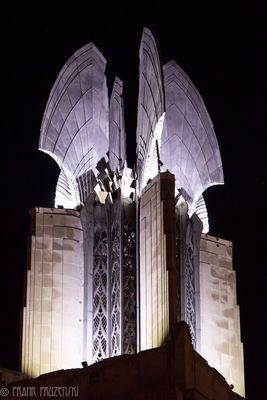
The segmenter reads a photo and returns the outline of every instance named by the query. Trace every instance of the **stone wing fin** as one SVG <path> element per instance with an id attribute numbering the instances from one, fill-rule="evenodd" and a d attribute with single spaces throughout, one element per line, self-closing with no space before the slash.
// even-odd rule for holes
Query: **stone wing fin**
<path id="1" fill-rule="evenodd" d="M 125 129 L 124 116 L 123 93 L 123 84 L 121 80 L 116 76 L 110 100 L 109 128 L 109 162 L 111 170 L 114 171 L 118 168 L 122 168 L 126 159 L 126 140 Z"/>
<path id="2" fill-rule="evenodd" d="M 159 56 L 156 43 L 151 32 L 146 28 L 144 28 L 140 48 L 139 56 L 140 60 L 139 69 L 139 86 L 138 105 L 137 128 L 137 168 L 139 183 L 139 188 L 143 188 L 147 182 L 144 182 L 144 172 L 147 158 L 149 155 L 151 144 L 157 123 L 164 112 L 164 93 L 163 88 L 162 73 Z"/>
<path id="3" fill-rule="evenodd" d="M 84 190 L 89 182 L 79 185 L 75 184 L 79 177 L 84 176 L 90 169 L 94 169 L 97 163 L 108 152 L 108 96 L 105 73 L 106 60 L 92 42 L 91 42 L 73 54 L 63 67 L 51 91 L 45 111 L 42 123 L 40 136 L 39 149 L 47 153 L 56 160 L 60 168 L 64 170 L 61 182 L 67 182 L 68 187 L 73 186 L 78 192 L 73 196 L 70 191 L 67 204 L 76 204 L 78 198 L 83 199 L 85 195 Z"/>
<path id="4" fill-rule="evenodd" d="M 189 215 L 192 214 L 193 208 L 203 192 L 210 186 L 217 184 L 223 184 L 223 174 L 222 163 L 218 144 L 210 117 L 205 106 L 202 98 L 190 79 L 178 65 L 173 60 L 163 67 L 166 109 L 164 125 L 161 141 L 160 156 L 163 163 L 163 168 L 168 170 L 175 174 L 176 182 L 176 187 L 181 190 L 185 199 L 189 205 Z"/>

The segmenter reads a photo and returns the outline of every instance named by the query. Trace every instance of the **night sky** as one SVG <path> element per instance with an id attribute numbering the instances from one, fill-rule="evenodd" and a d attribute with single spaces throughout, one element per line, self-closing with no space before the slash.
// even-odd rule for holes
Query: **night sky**
<path id="1" fill-rule="evenodd" d="M 73 52 L 92 40 L 107 60 L 108 87 L 110 92 L 116 74 L 124 83 L 124 95 L 129 165 L 134 163 L 138 84 L 139 47 L 143 27 L 147 26 L 155 36 L 163 65 L 173 58 L 190 77 L 202 96 L 214 125 L 222 157 L 226 185 L 209 188 L 204 194 L 209 212 L 210 224 L 210 234 L 234 241 L 234 266 L 237 277 L 237 292 L 241 318 L 241 334 L 244 347 L 247 399 L 267 399 L 266 340 L 266 265 L 264 261 L 264 240 L 263 231 L 266 200 L 265 195 L 264 136 L 266 129 L 263 113 L 266 105 L 264 94 L 264 72 L 263 48 L 266 35 L 263 22 L 263 5 L 255 0 L 248 3 L 236 1 L 158 1 L 138 3 L 134 1 L 110 2 L 96 0 L 84 2 L 37 2 L 35 8 L 27 2 L 13 2 L 8 6 L 2 6 L 0 30 L 1 38 L 1 112 L 1 247 L 1 313 L 0 366 L 13 369 L 18 369 L 20 312 L 22 304 L 23 276 L 26 263 L 27 236 L 29 232 L 29 210 L 35 206 L 52 207 L 55 187 L 59 170 L 54 161 L 48 156 L 38 151 L 39 133 L 43 114 L 50 91 L 62 66 Z"/>

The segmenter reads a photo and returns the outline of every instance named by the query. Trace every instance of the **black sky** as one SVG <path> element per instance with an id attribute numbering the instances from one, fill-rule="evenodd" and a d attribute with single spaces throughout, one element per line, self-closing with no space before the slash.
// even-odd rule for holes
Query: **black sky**
<path id="1" fill-rule="evenodd" d="M 266 267 L 264 263 L 265 193 L 266 178 L 264 165 L 266 124 L 263 117 L 266 101 L 264 94 L 264 40 L 266 36 L 263 5 L 258 1 L 248 2 L 230 1 L 195 1 L 111 2 L 97 0 L 84 2 L 43 1 L 32 4 L 25 2 L 13 2 L 2 8 L 0 30 L 2 42 L 1 73 L 2 82 L 1 119 L 1 222 L 1 317 L 0 366 L 14 369 L 18 367 L 19 318 L 22 301 L 23 275 L 26 263 L 26 243 L 29 226 L 29 210 L 35 206 L 52 206 L 58 168 L 49 157 L 37 151 L 40 127 L 45 106 L 51 89 L 60 69 L 73 52 L 92 40 L 107 59 L 108 86 L 110 91 L 116 74 L 124 81 L 128 157 L 133 163 L 134 155 L 138 82 L 138 52 L 143 26 L 150 28 L 156 38 L 163 64 L 173 59 L 185 70 L 201 93 L 212 120 L 220 147 L 226 184 L 208 189 L 205 196 L 210 216 L 211 234 L 234 241 L 234 265 L 237 275 L 238 302 L 241 310 L 241 334 L 244 345 L 247 399 L 267 399 L 266 380 Z"/>

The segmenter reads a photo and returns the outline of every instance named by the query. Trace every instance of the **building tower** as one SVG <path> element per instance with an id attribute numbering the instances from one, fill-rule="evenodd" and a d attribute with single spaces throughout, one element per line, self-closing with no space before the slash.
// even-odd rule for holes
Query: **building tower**
<path id="1" fill-rule="evenodd" d="M 33 377 L 53 370 L 79 367 L 82 361 L 92 363 L 121 354 L 130 354 L 165 344 L 177 321 L 185 320 L 190 328 L 192 342 L 196 350 L 231 383 L 239 394 L 244 395 L 243 349 L 240 337 L 239 309 L 236 303 L 235 274 L 232 267 L 232 242 L 209 236 L 208 212 L 202 193 L 210 186 L 223 183 L 223 172 L 219 147 L 211 121 L 201 96 L 185 72 L 173 60 L 161 66 L 156 44 L 151 32 L 145 28 L 141 39 L 140 54 L 136 163 L 134 171 L 127 166 L 123 95 L 123 83 L 116 77 L 110 99 L 107 90 L 105 72 L 106 61 L 97 48 L 91 43 L 78 50 L 64 65 L 51 91 L 45 111 L 41 128 L 39 149 L 52 157 L 60 167 L 55 196 L 55 208 L 37 208 L 31 211 L 31 233 L 23 315 L 22 356 L 21 371 Z"/>

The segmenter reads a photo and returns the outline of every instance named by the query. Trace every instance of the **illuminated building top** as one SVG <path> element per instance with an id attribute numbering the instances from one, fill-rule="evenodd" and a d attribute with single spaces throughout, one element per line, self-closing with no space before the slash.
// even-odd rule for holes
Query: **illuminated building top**
<path id="1" fill-rule="evenodd" d="M 144 28 L 140 47 L 139 88 L 137 111 L 136 162 L 133 170 L 127 167 L 123 93 L 123 82 L 116 76 L 109 100 L 105 74 L 106 61 L 97 48 L 91 43 L 78 50 L 63 67 L 51 91 L 42 122 L 39 148 L 50 155 L 60 167 L 55 199 L 55 208 L 37 208 L 32 211 L 32 234 L 30 244 L 30 264 L 27 271 L 27 294 L 23 311 L 22 370 L 32 377 L 54 370 L 78 367 L 81 361 L 92 363 L 111 357 L 165 345 L 177 321 L 187 321 L 193 347 L 235 387 L 239 393 L 244 393 L 243 364 L 243 349 L 240 337 L 238 306 L 236 302 L 235 277 L 232 267 L 232 246 L 230 242 L 205 235 L 209 231 L 208 214 L 202 193 L 210 186 L 223 183 L 223 173 L 219 147 L 210 118 L 200 95 L 189 78 L 175 62 L 171 61 L 162 67 L 155 41 L 151 32 Z"/>
<path id="2" fill-rule="evenodd" d="M 218 144 L 210 118 L 200 95 L 190 79 L 174 61 L 170 61 L 162 69 L 156 44 L 151 33 L 146 27 L 143 32 L 140 49 L 140 63 L 137 131 L 137 155 L 136 164 L 139 192 L 143 189 L 149 179 L 153 179 L 160 170 L 174 173 L 176 180 L 176 188 L 180 190 L 188 204 L 190 216 L 198 206 L 198 201 L 204 202 L 202 194 L 209 186 L 223 183 L 223 169 Z M 112 171 L 123 168 L 126 158 L 126 144 L 123 105 L 123 84 L 118 77 L 115 80 L 109 106 L 105 72 L 106 60 L 95 46 L 91 43 L 79 50 L 68 60 L 62 69 L 51 91 L 44 115 L 41 131 L 39 148 L 55 159 L 61 169 L 56 192 L 56 205 L 62 205 L 66 208 L 74 208 L 85 201 L 91 189 L 91 177 L 87 175 L 90 170 L 96 174 L 96 164 L 109 153 L 109 165 Z"/>

